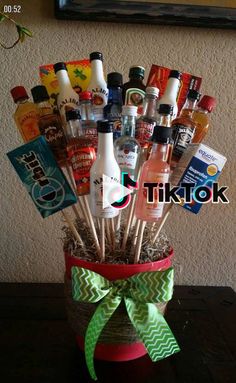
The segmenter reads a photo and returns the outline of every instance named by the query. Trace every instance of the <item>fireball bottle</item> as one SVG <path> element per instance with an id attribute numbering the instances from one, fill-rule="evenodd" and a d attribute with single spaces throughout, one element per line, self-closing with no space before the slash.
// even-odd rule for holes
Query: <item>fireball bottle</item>
<path id="1" fill-rule="evenodd" d="M 139 183 L 139 187 L 135 211 L 136 218 L 143 221 L 152 222 L 158 221 L 162 217 L 164 205 L 164 201 L 159 201 L 159 186 L 163 192 L 165 184 L 169 181 L 170 171 L 170 166 L 167 162 L 168 148 L 171 138 L 172 131 L 171 127 L 155 126 L 152 138 L 153 144 L 151 153 L 149 158 L 143 165 Z M 144 183 L 154 183 L 155 185 L 153 196 L 154 197 L 153 202 L 148 200 L 149 195 L 148 190 L 145 186 Z"/>
<path id="2" fill-rule="evenodd" d="M 91 167 L 96 157 L 95 151 L 93 147 L 90 139 L 85 137 L 83 134 L 82 128 L 80 120 L 80 114 L 78 110 L 70 110 L 66 112 L 67 126 L 66 124 L 67 147 L 68 158 L 71 165 L 78 195 L 86 195 L 90 193 L 90 173 Z"/>
<path id="3" fill-rule="evenodd" d="M 40 134 L 38 123 L 38 119 L 39 115 L 37 107 L 32 102 L 28 101 L 29 97 L 24 87 L 22 86 L 18 86 L 10 90 L 11 94 L 15 103 L 17 104 L 17 108 L 14 114 L 14 119 L 17 127 L 24 141 L 27 142 L 41 135 Z"/>
<path id="4" fill-rule="evenodd" d="M 106 82 L 104 77 L 103 68 L 103 57 L 102 53 L 98 52 L 93 52 L 90 54 L 91 70 L 91 77 L 89 85 L 87 90 L 91 91 L 93 96 L 93 105 L 94 115 L 95 121 L 102 120 L 103 118 L 103 109 L 107 103 L 108 95 L 108 91 Z"/>
<path id="5" fill-rule="evenodd" d="M 208 131 L 210 122 L 209 115 L 215 107 L 216 105 L 216 99 L 210 96 L 204 95 L 197 105 L 197 108 L 193 111 L 192 118 L 195 123 L 196 123 L 196 127 L 194 135 L 192 141 L 192 143 L 201 143 Z"/>
<path id="6" fill-rule="evenodd" d="M 92 215 L 98 218 L 113 218 L 119 214 L 119 210 L 111 206 L 105 207 L 103 209 L 103 194 L 105 191 L 103 188 L 103 175 L 107 176 L 115 182 L 120 182 L 120 169 L 114 155 L 113 144 L 113 123 L 106 120 L 98 121 L 97 125 L 98 129 L 98 147 L 97 156 L 96 160 L 93 165 L 90 172 L 90 203 Z"/>

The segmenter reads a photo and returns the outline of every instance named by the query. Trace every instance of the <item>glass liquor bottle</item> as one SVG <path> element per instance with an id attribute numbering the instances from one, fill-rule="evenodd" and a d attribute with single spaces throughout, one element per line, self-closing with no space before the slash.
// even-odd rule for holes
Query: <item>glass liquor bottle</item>
<path id="1" fill-rule="evenodd" d="M 172 121 L 173 134 L 174 146 L 172 154 L 171 164 L 172 168 L 176 166 L 182 155 L 192 141 L 196 127 L 196 123 L 193 121 L 192 116 L 193 112 L 200 97 L 200 93 L 195 90 L 191 89 L 188 93 L 186 101 L 181 111 L 180 116 Z"/>
<path id="2" fill-rule="evenodd" d="M 14 114 L 14 119 L 17 127 L 24 141 L 27 142 L 39 136 L 40 136 L 39 126 L 38 125 L 38 121 L 39 115 L 38 110 L 35 104 L 29 101 L 28 102 L 29 97 L 24 87 L 22 86 L 18 86 L 10 90 L 11 94 L 15 103 L 17 104 L 17 108 Z"/>
<path id="3" fill-rule="evenodd" d="M 148 148 L 148 143 L 153 133 L 154 127 L 156 124 L 157 114 L 156 109 L 157 111 L 157 100 L 159 93 L 159 89 L 155 87 L 147 87 L 146 89 L 146 93 L 144 101 L 143 116 L 139 117 L 137 121 L 136 122 L 136 128 L 135 137 L 139 142 L 142 148 Z"/>
<path id="4" fill-rule="evenodd" d="M 67 147 L 68 159 L 72 169 L 77 191 L 78 195 L 85 195 L 90 193 L 90 170 L 93 163 L 96 157 L 95 150 L 92 146 L 91 140 L 83 135 L 81 123 L 81 118 L 80 114 L 78 110 L 70 110 L 66 112 L 66 117 L 67 123 L 66 127 Z"/>
<path id="5" fill-rule="evenodd" d="M 81 122 L 84 136 L 91 139 L 93 147 L 97 150 L 98 135 L 97 134 L 97 125 L 94 119 L 94 116 L 92 104 L 92 93 L 89 91 L 85 91 L 80 93 L 80 104 Z"/>
<path id="6" fill-rule="evenodd" d="M 195 123 L 196 123 L 196 127 L 193 139 L 192 138 L 192 143 L 201 143 L 208 131 L 209 127 L 210 120 L 209 115 L 215 107 L 216 105 L 216 99 L 210 96 L 204 95 L 197 105 L 197 108 L 193 111 L 192 118 Z"/>
<path id="7" fill-rule="evenodd" d="M 113 72 L 108 74 L 107 78 L 108 90 L 108 102 L 106 106 L 104 108 L 104 118 L 109 121 L 113 122 L 113 138 L 114 140 L 121 136 L 121 122 L 122 100 L 122 86 L 123 82 L 122 75 L 117 72 Z"/>
<path id="8" fill-rule="evenodd" d="M 164 206 L 164 202 L 159 201 L 159 184 L 162 184 L 162 188 L 169 181 L 170 171 L 170 166 L 167 161 L 168 153 L 168 147 L 171 137 L 172 131 L 171 127 L 155 126 L 154 131 L 152 138 L 153 144 L 150 156 L 148 160 L 143 164 L 140 177 L 139 186 L 136 205 L 135 212 L 136 218 L 145 221 L 150 222 L 154 222 L 158 220 L 162 217 Z M 147 195 L 147 190 L 144 186 L 144 183 L 158 183 L 157 187 L 154 190 L 154 203 L 149 203 Z"/>
<path id="9" fill-rule="evenodd" d="M 59 116 L 53 113 L 53 109 L 49 101 L 49 96 L 46 87 L 38 85 L 31 89 L 32 94 L 34 102 L 37 106 L 39 113 L 39 129 L 41 134 L 43 135 L 50 146 L 55 157 L 55 158 L 59 163 L 65 161 L 67 156 L 66 153 L 66 144 L 67 144 L 61 120 Z"/>
<path id="10" fill-rule="evenodd" d="M 117 139 L 114 143 L 115 156 L 118 163 L 122 172 L 127 172 L 132 178 L 136 180 L 138 175 L 139 163 L 139 158 L 141 150 L 140 144 L 138 142 L 134 137 L 135 133 L 135 127 L 137 112 L 137 107 L 129 105 L 122 107 L 122 126 L 121 137 Z"/>
<path id="11" fill-rule="evenodd" d="M 179 71 L 175 70 L 171 70 L 169 76 L 167 83 L 166 88 L 163 95 L 160 99 L 159 101 L 159 105 L 162 104 L 169 104 L 173 106 L 173 112 L 172 119 L 176 118 L 178 114 L 178 107 L 177 100 L 180 87 L 181 79 L 182 75 Z"/>
<path id="12" fill-rule="evenodd" d="M 142 115 L 143 113 L 143 103 L 145 95 L 146 87 L 143 82 L 144 77 L 145 73 L 145 69 L 141 66 L 132 66 L 129 71 L 129 81 L 124 84 L 123 87 L 122 96 L 123 100 L 123 104 L 137 106 L 138 108 L 138 115 Z"/>

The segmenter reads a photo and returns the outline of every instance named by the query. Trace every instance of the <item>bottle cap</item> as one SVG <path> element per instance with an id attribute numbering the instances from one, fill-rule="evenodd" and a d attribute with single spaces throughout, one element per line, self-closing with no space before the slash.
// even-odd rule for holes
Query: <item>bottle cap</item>
<path id="1" fill-rule="evenodd" d="M 198 107 L 199 107 L 205 110 L 207 110 L 210 114 L 215 107 L 216 105 L 216 99 L 210 96 L 206 95 L 204 95 L 200 101 L 199 100 Z"/>
<path id="2" fill-rule="evenodd" d="M 130 66 L 129 74 L 129 78 L 136 77 L 140 77 L 144 78 L 145 70 L 145 68 L 141 66 L 132 66 L 131 68 Z"/>
<path id="3" fill-rule="evenodd" d="M 56 73 L 58 72 L 56 71 L 63 70 L 67 70 L 66 64 L 63 62 L 59 62 L 53 65 L 54 71 Z"/>
<path id="4" fill-rule="evenodd" d="M 75 120 L 81 119 L 80 111 L 77 109 L 72 109 L 67 111 L 66 112 L 66 121 Z"/>
<path id="5" fill-rule="evenodd" d="M 169 74 L 169 78 L 175 78 L 179 80 L 181 79 L 182 73 L 177 70 L 171 70 Z"/>
<path id="6" fill-rule="evenodd" d="M 164 126 L 156 125 L 154 128 L 153 134 L 151 140 L 151 141 L 155 143 L 159 143 L 168 144 L 171 140 L 173 132 L 173 128 Z"/>
<path id="7" fill-rule="evenodd" d="M 79 94 L 80 101 L 87 100 L 92 100 L 92 92 L 88 91 L 84 91 L 80 93 Z"/>
<path id="8" fill-rule="evenodd" d="M 121 74 L 117 72 L 112 72 L 107 75 L 107 83 L 108 87 L 121 87 L 123 84 L 123 79 L 122 74 Z"/>
<path id="9" fill-rule="evenodd" d="M 103 61 L 103 57 L 102 53 L 98 52 L 93 52 L 91 53 L 90 54 L 90 62 L 93 60 L 99 60 Z"/>
<path id="10" fill-rule="evenodd" d="M 25 88 L 22 86 L 17 86 L 13 88 L 10 91 L 12 96 L 15 103 L 20 100 L 24 99 L 28 99 L 29 97 L 27 93 Z"/>
<path id="11" fill-rule="evenodd" d="M 147 87 L 146 90 L 146 94 L 151 95 L 158 97 L 159 95 L 159 89 L 156 87 Z"/>
<path id="12" fill-rule="evenodd" d="M 173 111 L 174 107 L 172 105 L 168 104 L 160 104 L 159 107 L 158 112 L 159 114 L 168 115 L 173 115 Z"/>
<path id="13" fill-rule="evenodd" d="M 188 99 L 195 101 L 199 101 L 201 94 L 197 91 L 193 89 L 191 89 L 188 91 L 187 98 Z"/>
<path id="14" fill-rule="evenodd" d="M 122 115 L 125 116 L 135 116 L 135 117 L 137 116 L 137 112 L 138 108 L 137 106 L 129 105 L 125 105 L 123 106 L 122 107 Z"/>
<path id="15" fill-rule="evenodd" d="M 100 120 L 98 121 L 97 122 L 97 129 L 98 133 L 112 133 L 113 131 L 113 123 L 111 121 L 105 120 Z"/>
<path id="16" fill-rule="evenodd" d="M 49 96 L 46 87 L 41 85 L 39 85 L 32 88 L 31 91 L 32 96 L 35 103 L 41 102 L 47 100 L 49 100 Z"/>

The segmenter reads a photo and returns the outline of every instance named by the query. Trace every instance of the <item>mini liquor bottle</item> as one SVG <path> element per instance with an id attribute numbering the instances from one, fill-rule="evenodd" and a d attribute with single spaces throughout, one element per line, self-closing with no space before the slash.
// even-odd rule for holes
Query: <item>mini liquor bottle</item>
<path id="1" fill-rule="evenodd" d="M 175 70 L 171 70 L 169 76 L 164 94 L 163 95 L 160 99 L 159 101 L 159 105 L 162 104 L 169 104 L 173 106 L 173 112 L 172 119 L 176 118 L 178 114 L 178 109 L 177 100 L 180 87 L 180 82 L 182 74 L 179 71 Z"/>
<path id="2" fill-rule="evenodd" d="M 67 144 L 61 120 L 59 116 L 53 113 L 53 109 L 49 101 L 49 96 L 46 87 L 38 85 L 31 89 L 32 94 L 34 102 L 37 106 L 39 114 L 39 128 L 40 132 L 45 138 L 51 148 L 56 160 L 60 163 L 64 162 L 67 156 L 66 151 L 66 144 Z"/>
<path id="3" fill-rule="evenodd" d="M 153 144 L 149 159 L 143 164 L 140 177 L 135 213 L 137 219 L 149 222 L 154 222 L 158 220 L 162 217 L 164 205 L 164 201 L 159 201 L 159 191 L 160 187 L 164 191 L 165 184 L 169 181 L 170 171 L 170 166 L 167 161 L 168 153 L 168 146 L 171 139 L 172 129 L 169 127 L 155 126 L 152 138 Z M 152 183 L 156 184 L 154 191 L 154 201 L 152 202 L 148 200 L 148 191 L 144 184 L 147 183 Z"/>
<path id="4" fill-rule="evenodd" d="M 79 96 L 72 87 L 68 74 L 66 66 L 67 65 L 63 62 L 59 62 L 55 64 L 54 65 L 54 71 L 56 75 L 59 85 L 59 94 L 57 98 L 57 104 L 59 112 L 61 116 L 63 125 L 65 126 L 66 124 L 66 111 L 70 110 L 71 109 L 78 109 L 79 107 Z"/>
<path id="5" fill-rule="evenodd" d="M 137 107 L 129 105 L 131 106 L 122 106 L 122 126 L 121 137 L 114 142 L 114 146 L 115 156 L 118 163 L 122 172 L 126 172 L 129 173 L 130 177 L 136 180 L 138 175 L 139 163 L 139 159 L 141 148 L 139 142 L 134 138 L 135 132 L 135 128 L 137 113 Z"/>
<path id="6" fill-rule="evenodd" d="M 148 147 L 148 143 L 153 133 L 154 127 L 156 124 L 157 114 L 156 109 L 157 111 L 157 100 L 159 93 L 159 89 L 155 87 L 147 87 L 146 89 L 146 93 L 144 101 L 143 116 L 142 116 L 137 120 L 136 124 L 136 128 L 135 137 L 139 142 L 142 148 L 146 148 Z"/>
<path id="7" fill-rule="evenodd" d="M 113 123 L 106 120 L 98 121 L 97 125 L 98 129 L 98 147 L 97 156 L 96 160 L 93 165 L 90 172 L 90 201 L 91 211 L 94 216 L 100 218 L 113 218 L 119 214 L 119 210 L 115 208 L 111 205 L 103 208 L 103 193 L 105 192 L 103 186 L 103 175 L 110 177 L 115 182 L 120 182 L 120 169 L 114 155 L 113 142 Z"/>
<path id="8" fill-rule="evenodd" d="M 114 140 L 121 136 L 121 122 L 122 100 L 122 87 L 123 81 L 121 73 L 113 72 L 108 74 L 107 78 L 108 92 L 108 102 L 106 106 L 104 108 L 104 118 L 113 123 L 113 138 Z"/>
<path id="9" fill-rule="evenodd" d="M 196 123 L 193 121 L 192 116 L 193 112 L 200 97 L 200 93 L 195 90 L 191 89 L 188 93 L 186 101 L 182 109 L 181 113 L 179 117 L 172 121 L 173 135 L 174 145 L 171 162 L 171 167 L 174 168 L 180 159 L 182 155 L 192 141 L 196 127 Z"/>
<path id="10" fill-rule="evenodd" d="M 15 103 L 17 104 L 17 108 L 14 114 L 14 119 L 17 127 L 24 141 L 27 142 L 41 135 L 40 134 L 38 123 L 39 115 L 38 110 L 34 103 L 28 101 L 29 97 L 24 87 L 22 86 L 18 86 L 10 90 L 11 94 Z"/>
<path id="11" fill-rule="evenodd" d="M 97 129 L 97 125 L 94 119 L 94 116 L 92 104 L 92 93 L 88 91 L 85 91 L 80 93 L 80 105 L 81 121 L 83 133 L 84 136 L 91 139 L 92 143 L 92 145 L 95 149 L 96 152 L 97 150 L 97 144 L 98 140 Z"/>
<path id="12" fill-rule="evenodd" d="M 95 150 L 92 146 L 92 143 L 90 139 L 85 137 L 82 130 L 80 114 L 78 110 L 70 110 L 66 112 L 67 123 L 66 127 L 67 147 L 68 159 L 73 171 L 73 174 L 77 190 L 78 195 L 85 195 L 90 193 L 90 171 L 93 163 L 96 157 Z"/>
<path id="13" fill-rule="evenodd" d="M 142 115 L 143 113 L 143 103 L 145 95 L 146 87 L 143 82 L 145 71 L 145 69 L 141 66 L 132 66 L 129 71 L 129 81 L 123 85 L 122 98 L 123 96 L 123 104 L 137 106 L 138 108 L 138 115 Z"/>
<path id="14" fill-rule="evenodd" d="M 90 54 L 91 70 L 91 77 L 90 82 L 88 86 L 88 90 L 92 92 L 93 100 L 93 105 L 94 115 L 95 121 L 102 120 L 103 118 L 103 109 L 107 103 L 108 95 L 108 91 L 106 82 L 104 77 L 103 66 L 103 57 L 102 53 L 98 52 L 93 52 Z"/>
<path id="15" fill-rule="evenodd" d="M 192 141 L 192 143 L 198 143 L 202 142 L 204 138 L 208 131 L 209 127 L 210 120 L 209 115 L 215 107 L 216 105 L 216 99 L 210 96 L 204 95 L 200 101 L 198 102 L 197 107 L 193 112 L 192 117 L 193 121 L 196 123 L 196 127 L 194 135 Z"/>

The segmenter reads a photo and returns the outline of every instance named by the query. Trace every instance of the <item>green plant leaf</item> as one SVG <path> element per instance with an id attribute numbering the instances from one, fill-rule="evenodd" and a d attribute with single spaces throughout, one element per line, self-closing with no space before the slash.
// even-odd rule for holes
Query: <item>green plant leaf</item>
<path id="1" fill-rule="evenodd" d="M 4 21 L 6 18 L 4 14 L 0 14 L 0 22 Z"/>
<path id="2" fill-rule="evenodd" d="M 33 36 L 31 31 L 25 27 L 21 27 L 21 31 L 26 35 L 30 37 L 32 37 Z"/>

